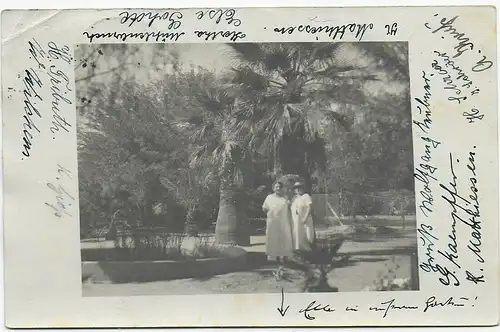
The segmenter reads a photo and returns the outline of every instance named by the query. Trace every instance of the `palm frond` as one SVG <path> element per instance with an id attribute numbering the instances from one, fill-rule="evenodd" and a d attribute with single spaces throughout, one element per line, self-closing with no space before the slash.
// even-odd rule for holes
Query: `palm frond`
<path id="1" fill-rule="evenodd" d="M 292 68 L 291 58 L 290 53 L 283 50 L 279 50 L 274 52 L 266 54 L 265 55 L 263 60 L 263 64 L 267 70 L 271 71 L 274 70 L 279 70 L 286 71 Z"/>
<path id="2" fill-rule="evenodd" d="M 354 45 L 365 53 L 363 54 L 376 62 L 376 65 L 384 70 L 392 73 L 392 75 L 399 79 L 405 80 L 409 80 L 408 50 L 408 43 L 404 42 L 395 42 L 389 43 L 383 42 L 361 42 Z"/>
<path id="3" fill-rule="evenodd" d="M 361 67 L 350 65 L 341 66 L 343 65 L 332 64 L 334 65 L 327 66 L 325 69 L 318 70 L 313 73 L 313 75 L 324 76 L 329 77 L 336 76 L 341 73 L 351 72 L 357 70 L 363 69 L 365 68 Z"/>
<path id="4" fill-rule="evenodd" d="M 311 85 L 304 94 L 304 100 L 312 100 L 320 103 L 323 102 L 328 103 L 333 102 L 337 104 L 341 104 L 364 105 L 368 103 L 368 98 L 365 90 L 361 82 L 344 82 L 340 84 L 330 85 L 321 89 L 315 89 Z"/>
<path id="5" fill-rule="evenodd" d="M 334 122 L 339 124 L 344 130 L 349 131 L 352 129 L 353 123 L 353 118 L 335 111 L 331 110 L 329 111 L 325 111 L 325 115 L 329 118 Z"/>
<path id="6" fill-rule="evenodd" d="M 269 85 L 269 79 L 262 75 L 261 75 L 254 71 L 249 67 L 243 67 L 238 69 L 236 68 L 232 68 L 234 75 L 232 81 L 233 84 L 241 85 L 240 88 L 246 89 L 250 88 L 253 91 L 262 91 L 266 89 Z"/>
<path id="7" fill-rule="evenodd" d="M 256 43 L 229 43 L 228 46 L 233 49 L 240 58 L 243 61 L 251 63 L 257 63 L 265 58 L 260 45 Z"/>
<path id="8" fill-rule="evenodd" d="M 311 60 L 323 60 L 328 59 L 335 58 L 341 50 L 345 45 L 345 44 L 337 42 L 338 43 L 312 43 L 310 47 L 311 49 L 311 55 L 310 53 Z M 306 44 L 308 43 L 303 43 Z"/>

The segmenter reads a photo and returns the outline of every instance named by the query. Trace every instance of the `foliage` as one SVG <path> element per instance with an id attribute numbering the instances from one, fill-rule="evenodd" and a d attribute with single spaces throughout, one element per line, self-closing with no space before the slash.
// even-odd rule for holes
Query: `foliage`
<path id="1" fill-rule="evenodd" d="M 397 291 L 412 290 L 411 278 L 397 278 L 397 273 L 400 267 L 400 265 L 395 262 L 395 258 L 393 257 L 390 262 L 390 266 L 386 273 L 380 272 L 376 280 L 374 280 L 373 285 L 366 287 L 362 291 Z"/>
<path id="2" fill-rule="evenodd" d="M 204 237 L 189 238 L 194 240 L 194 244 L 187 249 L 185 244 L 186 236 L 184 233 L 170 233 L 163 230 L 145 229 L 139 229 L 121 234 L 115 242 L 116 252 L 115 259 L 120 260 L 185 260 L 211 258 L 221 256 L 221 249 Z"/>
<path id="3" fill-rule="evenodd" d="M 375 75 L 365 70 L 342 52 L 346 44 L 338 43 L 284 43 L 260 44 L 246 43 L 244 44 L 230 44 L 239 63 L 232 68 L 230 92 L 235 96 L 239 131 L 250 136 L 249 148 L 265 156 L 268 169 L 275 174 L 284 173 L 296 174 L 303 177 L 309 186 L 311 172 L 315 169 L 322 169 L 326 162 L 324 134 L 325 125 L 333 124 L 339 128 L 349 129 L 353 118 L 337 110 L 335 106 L 353 103 L 364 103 L 365 98 L 362 87 L 364 82 L 377 79 Z"/>
<path id="4" fill-rule="evenodd" d="M 305 181 L 313 191 L 366 193 L 395 190 L 413 190 L 410 105 L 406 43 L 246 43 L 228 45 L 227 64 L 220 72 L 185 64 L 181 58 L 181 45 L 82 45 L 78 46 L 76 70 L 79 118 L 78 139 L 80 204 L 82 233 L 126 225 L 128 229 L 157 226 L 194 235 L 201 229 L 208 229 L 215 219 L 228 226 L 235 217 L 242 226 L 247 216 L 262 217 L 261 202 L 270 191 L 272 181 L 284 174 L 293 174 Z M 372 202 L 372 213 L 386 208 Z"/>
<path id="5" fill-rule="evenodd" d="M 338 267 L 339 263 L 343 262 L 349 257 L 345 256 L 341 258 L 338 252 L 345 239 L 342 235 L 334 234 L 328 234 L 320 236 L 317 235 L 309 250 L 296 250 L 295 253 L 299 260 L 306 268 L 306 273 L 302 288 L 303 292 L 338 292 L 338 288 L 330 286 L 328 279 L 328 274 L 337 267 Z M 340 257 L 339 261 L 335 260 Z"/>
<path id="6" fill-rule="evenodd" d="M 81 210 L 83 226 L 94 223 L 93 228 L 110 223 L 111 216 L 118 212 L 117 219 L 123 219 L 133 226 L 150 225 L 160 225 L 174 231 L 182 231 L 187 215 L 191 223 L 200 223 L 202 227 L 208 227 L 207 222 L 213 215 L 218 202 L 214 199 L 218 181 L 207 168 L 194 169 L 189 166 L 191 153 L 194 147 L 190 138 L 178 124 L 175 110 L 193 107 L 192 101 L 185 98 L 192 89 L 186 82 L 192 85 L 198 78 L 192 72 L 187 74 L 173 73 L 165 75 L 163 79 L 168 83 L 159 87 L 153 84 L 144 87 L 133 82 L 124 83 L 119 86 L 109 87 L 113 94 L 95 96 L 92 107 L 80 108 L 82 119 L 79 130 L 79 167 Z"/>

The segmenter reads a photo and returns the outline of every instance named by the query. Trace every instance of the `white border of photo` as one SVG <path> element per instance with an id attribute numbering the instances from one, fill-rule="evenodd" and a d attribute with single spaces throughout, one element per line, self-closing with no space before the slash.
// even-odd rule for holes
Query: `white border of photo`
<path id="1" fill-rule="evenodd" d="M 24 70 L 37 64 L 29 52 L 28 42 L 34 38 L 46 49 L 51 41 L 61 48 L 67 46 L 71 55 L 75 44 L 89 42 L 82 32 L 94 27 L 103 31 L 123 29 L 119 21 L 120 10 L 95 10 L 36 12 L 2 12 L 2 80 L 4 235 L 5 318 L 8 327 L 28 328 L 57 327 L 224 327 L 395 326 L 441 326 L 496 325 L 499 319 L 499 242 L 498 211 L 497 25 L 494 9 L 485 7 L 378 7 L 374 8 L 319 8 L 237 9 L 247 41 L 317 41 L 314 36 L 301 33 L 278 34 L 263 26 L 276 27 L 305 24 L 313 17 L 334 21 L 335 25 L 370 22 L 375 28 L 365 34 L 363 41 L 409 40 L 412 111 L 413 120 L 424 121 L 416 98 L 423 100 L 425 93 L 431 91 L 432 128 L 413 127 L 415 167 L 421 163 L 420 157 L 426 155 L 426 137 L 440 143 L 432 157 L 438 181 L 448 187 L 453 179 L 450 168 L 450 154 L 463 161 L 455 167 L 457 190 L 468 197 L 471 185 L 470 157 L 474 155 L 475 179 L 480 197 L 481 233 L 481 256 L 486 262 L 481 264 L 470 248 L 471 228 L 464 223 L 457 224 L 457 247 L 462 267 L 450 271 L 460 282 L 459 286 L 445 285 L 447 277 L 452 284 L 456 280 L 450 275 L 440 279 L 441 268 L 427 273 L 420 271 L 420 292 L 309 294 L 285 294 L 289 312 L 285 317 L 279 316 L 280 294 L 268 294 L 104 297 L 82 298 L 78 206 L 69 209 L 70 216 L 57 217 L 45 204 L 56 199 L 46 184 L 56 181 L 60 165 L 71 171 L 72 176 L 64 185 L 68 193 L 78 197 L 76 141 L 76 112 L 74 104 L 65 108 L 65 118 L 71 126 L 70 132 L 50 130 L 53 120 L 49 103 L 39 100 L 47 115 L 39 119 L 37 125 L 41 130 L 34 138 L 30 158 L 21 159 L 24 95 L 9 92 L 8 87 L 22 92 Z M 450 18 L 459 15 L 454 27 L 474 44 L 474 52 L 465 50 L 456 61 L 470 76 L 481 92 L 469 98 L 474 103 L 449 101 L 450 94 L 441 81 L 434 79 L 430 89 L 426 89 L 422 72 L 431 73 L 435 52 L 457 52 L 457 39 L 443 32 L 431 33 L 443 17 Z M 429 248 L 447 250 L 451 231 L 453 205 L 439 197 L 446 193 L 434 185 L 435 194 L 432 214 L 416 208 L 422 237 L 428 230 L 436 238 L 434 247 L 428 247 L 430 237 L 419 241 L 419 260 L 425 262 Z M 192 31 L 196 28 L 215 29 L 213 22 L 195 20 L 196 9 L 184 10 L 182 42 L 201 42 Z M 361 310 L 356 313 L 344 311 L 345 307 L 377 305 L 392 300 L 397 307 L 419 305 L 419 310 L 393 310 L 384 320 L 380 313 Z M 318 313 L 315 320 L 309 321 L 298 311 L 312 301 L 328 304 L 337 311 L 333 313 Z M 251 6 L 329 6 L 326 1 L 312 3 L 275 1 Z M 126 1 L 107 6 L 112 8 L 141 7 L 160 8 L 166 4 Z M 423 309 L 430 296 L 443 304 L 451 297 L 464 306 L 437 306 L 424 313 Z M 472 68 L 484 56 L 494 64 L 491 68 L 473 73 Z M 61 68 L 67 75 L 74 94 L 73 66 L 58 59 Z M 387 35 L 384 25 L 398 21 L 398 36 Z M 485 117 L 469 123 L 471 109 L 478 109 Z M 237 8 L 245 5 L 220 1 L 212 6 Z M 418 193 L 426 188 L 416 181 L 417 206 L 425 199 Z M 39 88 L 39 96 L 50 96 L 49 83 Z M 484 276 L 485 282 L 474 283 L 469 280 L 471 274 Z M 187 7 L 180 1 L 171 1 L 168 8 Z M 46 2 L 49 8 L 66 7 L 63 3 Z M 368 1 L 357 1 L 355 6 L 374 5 Z M 86 6 L 103 6 L 96 1 L 89 1 Z M 393 1 L 384 1 L 376 5 L 396 5 Z M 199 0 L 192 8 L 208 6 Z M 39 9 L 43 3 L 33 3 L 28 6 Z M 334 5 L 355 5 L 347 0 Z M 343 41 L 356 41 L 347 33 Z M 328 37 L 317 35 L 319 41 L 329 41 Z M 446 5 L 462 3 L 441 1 Z M 21 7 L 21 0 L 11 4 Z M 436 256 L 434 263 L 444 261 Z"/>

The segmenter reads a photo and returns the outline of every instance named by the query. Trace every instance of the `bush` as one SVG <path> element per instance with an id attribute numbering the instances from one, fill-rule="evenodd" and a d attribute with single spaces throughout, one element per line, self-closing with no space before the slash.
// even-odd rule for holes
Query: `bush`
<path id="1" fill-rule="evenodd" d="M 170 233 L 160 229 L 135 229 L 137 230 L 123 232 L 118 235 L 115 243 L 116 253 L 115 260 L 184 260 L 221 257 L 221 249 L 210 242 L 208 237 L 195 237 L 193 245 L 188 249 L 185 244 L 186 235 L 183 233 Z"/>
<path id="2" fill-rule="evenodd" d="M 391 260 L 392 267 L 389 268 L 386 273 L 379 273 L 378 278 L 374 281 L 372 286 L 365 287 L 362 291 L 399 291 L 412 290 L 411 278 L 396 278 L 396 274 L 401 265 L 395 263 L 395 259 L 394 256 Z"/>

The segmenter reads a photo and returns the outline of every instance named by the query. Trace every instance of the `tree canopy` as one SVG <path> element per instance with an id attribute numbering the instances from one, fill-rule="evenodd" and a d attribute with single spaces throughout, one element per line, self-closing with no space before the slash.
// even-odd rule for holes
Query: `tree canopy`
<path id="1" fill-rule="evenodd" d="M 155 225 L 179 230 L 186 227 L 186 220 L 203 228 L 210 228 L 220 210 L 221 191 L 230 183 L 244 198 L 244 208 L 250 217 L 260 216 L 260 205 L 273 179 L 288 172 L 306 178 L 312 191 L 368 193 L 391 190 L 413 190 L 413 160 L 408 68 L 406 43 L 246 43 L 226 45 L 223 51 L 205 43 L 206 49 L 228 60 L 213 67 L 207 59 L 201 66 L 188 57 L 183 45 L 88 45 L 77 48 L 76 76 L 79 118 L 78 138 L 81 221 L 83 229 L 108 226 L 112 216 L 125 221 L 130 225 Z"/>

